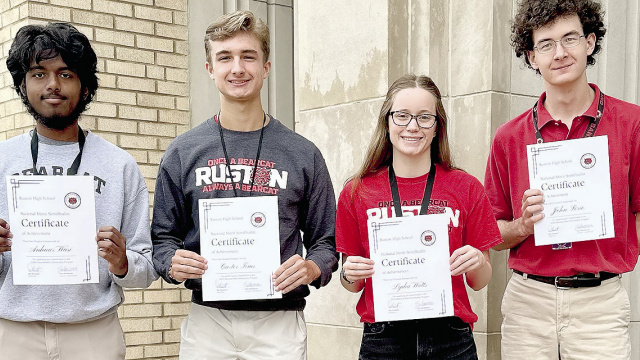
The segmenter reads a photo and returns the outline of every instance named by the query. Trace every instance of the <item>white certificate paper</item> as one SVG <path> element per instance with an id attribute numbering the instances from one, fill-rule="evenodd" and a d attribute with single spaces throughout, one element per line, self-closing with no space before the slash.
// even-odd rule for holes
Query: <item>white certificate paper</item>
<path id="1" fill-rule="evenodd" d="M 544 218 L 534 225 L 535 242 L 538 246 L 543 245 L 609 238 L 615 237 L 614 228 L 609 165 L 608 136 L 598 136 L 578 139 L 530 145 L 527 146 L 530 187 L 543 190 L 544 196 Z"/>
<path id="2" fill-rule="evenodd" d="M 94 187 L 93 177 L 87 176 L 7 176 L 6 180 L 9 215 L 11 230 L 13 234 L 12 247 L 13 282 L 17 285 L 48 285 L 98 283 L 99 279 L 96 229 Z"/>
<path id="3" fill-rule="evenodd" d="M 374 262 L 374 274 L 372 278 L 375 318 L 376 321 L 390 321 L 442 317 L 454 315 L 451 275 L 449 267 L 449 248 L 448 227 L 449 217 L 444 213 L 396 218 L 368 220 L 368 226 L 370 257 Z"/>
<path id="4" fill-rule="evenodd" d="M 208 267 L 202 278 L 203 301 L 263 299 L 282 298 L 281 292 L 276 292 L 272 277 L 273 272 L 280 266 L 280 244 L 277 196 L 258 196 L 252 197 L 199 199 L 200 239 L 201 255 L 207 259 Z"/>

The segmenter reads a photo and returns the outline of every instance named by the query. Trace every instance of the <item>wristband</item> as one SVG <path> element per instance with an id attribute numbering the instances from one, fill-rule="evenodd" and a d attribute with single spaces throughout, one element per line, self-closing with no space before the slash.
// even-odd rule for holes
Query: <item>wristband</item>
<path id="1" fill-rule="evenodd" d="M 355 282 L 356 281 L 352 281 L 347 278 L 346 275 L 344 267 L 343 267 L 341 271 L 341 276 L 344 281 L 349 284 L 354 284 Z"/>

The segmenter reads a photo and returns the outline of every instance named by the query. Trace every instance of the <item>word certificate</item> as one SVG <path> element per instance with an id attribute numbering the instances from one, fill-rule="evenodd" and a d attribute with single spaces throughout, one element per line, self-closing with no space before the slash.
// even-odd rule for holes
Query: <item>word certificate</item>
<path id="1" fill-rule="evenodd" d="M 368 231 L 370 251 L 370 257 L 374 262 L 374 272 L 372 279 L 375 317 L 375 321 L 390 321 L 454 316 L 451 276 L 449 265 L 449 248 L 448 227 L 449 217 L 444 214 L 433 214 L 396 218 L 368 220 Z"/>
<path id="2" fill-rule="evenodd" d="M 95 239 L 96 235 L 95 202 L 93 177 L 87 176 L 7 176 L 6 180 L 10 227 L 13 234 L 12 249 L 13 282 L 17 285 L 49 285 L 98 283 L 99 279 L 97 243 Z"/>
<path id="3" fill-rule="evenodd" d="M 280 240 L 279 231 L 278 200 L 277 196 L 259 196 L 255 197 L 220 198 L 216 199 L 199 199 L 200 236 L 201 254 L 208 262 L 208 268 L 202 276 L 203 301 L 264 299 L 282 298 L 281 292 L 276 292 L 272 277 L 273 273 L 280 265 Z"/>
<path id="4" fill-rule="evenodd" d="M 542 190 L 544 196 L 543 213 L 545 217 L 534 225 L 535 245 L 545 245 L 615 237 L 612 204 L 608 144 L 608 136 L 598 136 L 547 143 L 536 144 L 527 146 L 530 187 Z"/>

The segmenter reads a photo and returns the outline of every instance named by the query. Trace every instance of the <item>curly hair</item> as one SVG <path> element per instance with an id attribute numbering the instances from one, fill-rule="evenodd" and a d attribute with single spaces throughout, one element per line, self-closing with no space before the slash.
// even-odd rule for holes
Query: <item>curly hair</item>
<path id="1" fill-rule="evenodd" d="M 604 37 L 606 30 L 603 22 L 604 12 L 600 3 L 596 0 L 521 0 L 518 5 L 518 10 L 512 25 L 511 44 L 515 51 L 517 57 L 523 57 L 528 67 L 532 68 L 527 55 L 527 51 L 532 51 L 534 46 L 533 41 L 533 32 L 538 29 L 551 24 L 560 18 L 577 15 L 581 22 L 585 36 L 592 33 L 596 36 L 594 51 L 587 58 L 587 65 L 591 65 L 595 64 L 595 56 L 601 49 L 600 43 Z"/>
<path id="2" fill-rule="evenodd" d="M 66 23 L 52 23 L 45 25 L 27 25 L 19 29 L 10 48 L 6 62 L 9 71 L 13 79 L 14 88 L 31 113 L 32 109 L 28 101 L 25 89 L 25 77 L 33 63 L 38 63 L 43 60 L 53 59 L 60 56 L 66 65 L 78 74 L 83 90 L 86 95 L 82 97 L 74 112 L 78 115 L 82 113 L 93 99 L 98 88 L 97 67 L 97 57 L 89 42 L 88 38 L 73 26 Z"/>

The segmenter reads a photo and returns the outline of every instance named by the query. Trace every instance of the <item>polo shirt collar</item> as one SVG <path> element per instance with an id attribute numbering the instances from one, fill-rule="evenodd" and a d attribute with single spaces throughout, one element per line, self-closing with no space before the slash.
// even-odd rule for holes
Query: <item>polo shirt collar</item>
<path id="1" fill-rule="evenodd" d="M 546 92 L 543 92 L 539 98 L 538 103 L 538 124 L 539 128 L 541 128 L 551 121 L 555 121 L 547 110 L 544 106 L 544 101 L 546 98 Z M 598 102 L 600 95 L 600 90 L 596 84 L 589 83 L 589 85 L 595 92 L 594 100 L 590 106 L 587 110 L 582 116 L 586 116 L 590 118 L 590 121 L 594 122 L 597 115 Z"/>

